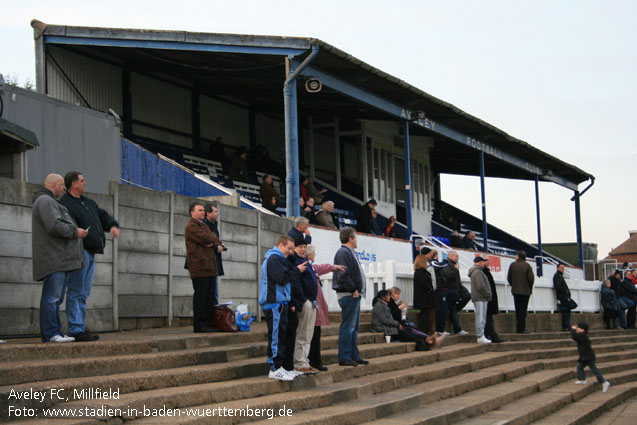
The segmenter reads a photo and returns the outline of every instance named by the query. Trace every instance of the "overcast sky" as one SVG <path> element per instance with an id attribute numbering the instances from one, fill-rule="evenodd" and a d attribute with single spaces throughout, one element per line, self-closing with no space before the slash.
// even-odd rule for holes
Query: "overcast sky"
<path id="1" fill-rule="evenodd" d="M 596 176 L 596 184 L 582 197 L 583 241 L 599 244 L 599 258 L 628 238 L 628 230 L 637 229 L 637 147 L 634 124 L 637 112 L 637 1 L 539 1 L 469 0 L 423 1 L 330 1 L 312 2 L 254 1 L 165 1 L 141 2 L 112 0 L 108 2 L 84 1 L 49 2 L 21 0 L 0 7 L 0 73 L 17 77 L 20 83 L 34 79 L 34 51 L 31 18 L 54 24 L 317 37 L 431 94 L 438 97 L 532 145 Z M 511 180 L 487 179 L 487 221 L 534 244 L 537 240 L 533 183 Z M 543 242 L 575 241 L 575 215 L 571 192 L 554 184 L 542 183 L 540 187 Z M 445 176 L 442 181 L 443 199 L 480 217 L 480 190 L 478 177 Z"/>

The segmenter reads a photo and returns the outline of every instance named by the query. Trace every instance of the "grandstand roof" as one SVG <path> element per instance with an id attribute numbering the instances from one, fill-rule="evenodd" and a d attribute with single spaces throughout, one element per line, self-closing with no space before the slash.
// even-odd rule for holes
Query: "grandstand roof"
<path id="1" fill-rule="evenodd" d="M 312 38 L 204 33 L 173 31 L 78 27 L 50 25 L 34 20 L 32 24 L 36 40 L 43 36 L 45 44 L 59 46 L 78 53 L 191 88 L 196 88 L 200 93 L 250 106 L 273 115 L 283 115 L 282 85 L 285 78 L 285 67 L 282 56 L 292 55 L 303 58 L 314 47 L 319 47 L 319 54 L 311 65 L 315 70 L 319 70 L 407 111 L 423 111 L 428 119 L 459 133 L 464 138 L 478 140 L 478 146 L 487 144 L 503 154 L 499 155 L 485 155 L 486 176 L 522 179 L 534 179 L 537 174 L 544 180 L 556 182 L 572 189 L 578 184 L 594 177 L 590 174 L 498 129 L 494 126 L 393 76 L 386 73 L 321 40 Z M 360 119 L 398 120 L 385 112 L 326 86 L 320 93 L 312 94 L 300 89 L 298 93 L 299 110 L 301 114 L 319 116 L 323 114 Z M 479 162 L 475 144 L 459 142 L 462 138 L 454 138 L 438 133 L 436 140 L 454 140 L 455 143 L 436 143 L 432 153 L 432 164 L 437 172 L 468 175 L 479 175 Z M 431 134 L 427 126 L 411 126 L 413 134 Z M 502 155 L 508 155 L 522 160 L 516 164 L 502 159 Z"/>

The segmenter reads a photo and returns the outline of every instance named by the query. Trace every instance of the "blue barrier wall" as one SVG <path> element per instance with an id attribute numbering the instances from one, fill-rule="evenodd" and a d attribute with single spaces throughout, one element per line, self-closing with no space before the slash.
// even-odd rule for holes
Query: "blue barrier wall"
<path id="1" fill-rule="evenodd" d="M 193 175 L 169 162 L 161 159 L 154 154 L 121 137 L 121 180 L 122 184 L 136 185 L 159 191 L 171 191 L 177 194 L 194 197 L 217 196 L 223 196 L 229 194 L 197 178 Z M 247 207 L 242 201 L 242 207 Z"/>

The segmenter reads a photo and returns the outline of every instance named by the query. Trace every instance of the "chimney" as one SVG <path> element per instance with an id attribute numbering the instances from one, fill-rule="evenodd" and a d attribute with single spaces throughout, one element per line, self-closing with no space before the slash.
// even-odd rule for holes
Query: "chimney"
<path id="1" fill-rule="evenodd" d="M 632 237 L 637 234 L 637 230 L 630 230 L 629 233 L 629 237 Z"/>

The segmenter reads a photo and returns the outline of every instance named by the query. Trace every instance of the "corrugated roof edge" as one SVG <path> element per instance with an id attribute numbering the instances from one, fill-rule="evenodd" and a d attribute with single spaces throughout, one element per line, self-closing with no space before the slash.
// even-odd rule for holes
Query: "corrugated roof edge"
<path id="1" fill-rule="evenodd" d="M 268 47 L 280 47 L 302 49 L 311 49 L 311 43 L 309 38 L 239 34 L 209 33 L 166 30 L 158 30 L 115 28 L 72 26 L 48 24 L 33 18 L 31 25 L 37 32 L 34 38 L 44 35 L 54 35 L 72 37 L 99 37 L 115 39 L 130 40 L 168 41 L 190 43 L 203 43 L 230 45 Z"/>

